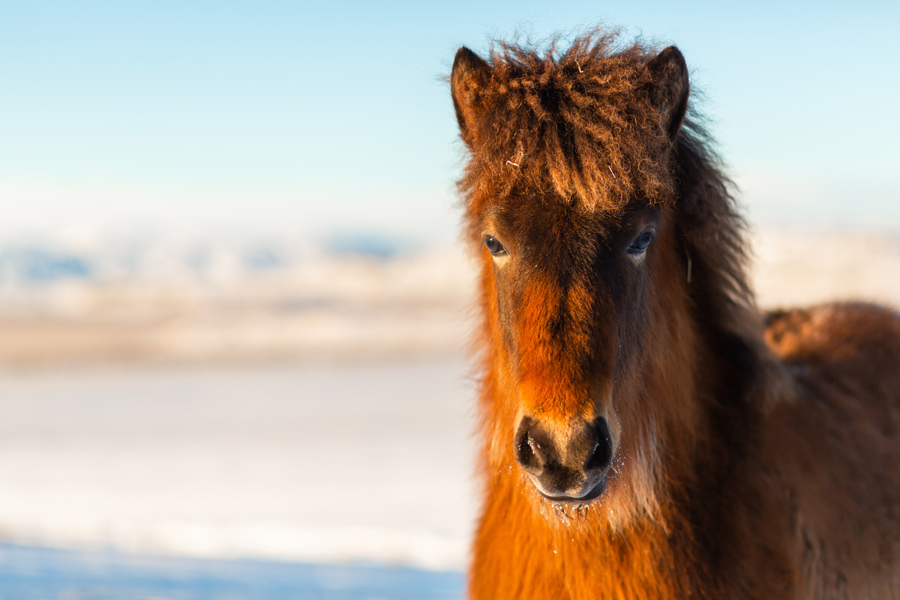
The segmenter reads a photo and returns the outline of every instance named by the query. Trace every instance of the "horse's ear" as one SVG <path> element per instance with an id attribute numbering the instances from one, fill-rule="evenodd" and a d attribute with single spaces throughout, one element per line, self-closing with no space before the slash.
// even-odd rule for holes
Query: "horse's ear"
<path id="1" fill-rule="evenodd" d="M 674 46 L 669 46 L 649 62 L 646 66 L 652 77 L 651 99 L 661 116 L 662 122 L 671 140 L 675 140 L 685 117 L 688 105 L 689 83 L 687 66 L 682 53 Z"/>
<path id="2" fill-rule="evenodd" d="M 490 80 L 491 74 L 491 68 L 489 64 L 466 47 L 461 47 L 457 52 L 453 64 L 451 76 L 451 94 L 462 138 L 467 145 L 472 147 L 477 136 L 475 125 L 476 117 L 483 111 L 484 107 L 480 92 Z"/>

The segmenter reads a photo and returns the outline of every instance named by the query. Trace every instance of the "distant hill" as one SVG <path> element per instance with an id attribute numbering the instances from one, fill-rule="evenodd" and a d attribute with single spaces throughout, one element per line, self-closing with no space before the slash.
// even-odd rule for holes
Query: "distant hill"
<path id="1" fill-rule="evenodd" d="M 372 234 L 343 234 L 313 242 L 283 238 L 247 239 L 207 236 L 98 236 L 73 242 L 62 239 L 0 244 L 0 363 L 115 360 L 206 361 L 403 356 L 464 353 L 471 328 L 475 270 L 465 249 L 458 246 L 427 248 Z M 753 272 L 761 306 L 780 306 L 852 298 L 900 304 L 900 236 L 887 234 L 768 229 L 753 237 L 756 259 Z"/>

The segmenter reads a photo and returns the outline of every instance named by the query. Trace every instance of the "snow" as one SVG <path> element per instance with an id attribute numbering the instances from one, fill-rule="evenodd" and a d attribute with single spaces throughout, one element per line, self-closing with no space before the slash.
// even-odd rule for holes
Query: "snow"
<path id="1" fill-rule="evenodd" d="M 314 562 L 370 561 L 438 569 L 463 568 L 475 507 L 469 401 L 473 394 L 461 359 L 422 362 L 297 365 L 237 365 L 200 367 L 150 366 L 9 371 L 0 376 L 0 504 L 0 531 L 7 541 L 64 548 L 112 548 L 126 552 L 202 557 L 247 557 Z"/>

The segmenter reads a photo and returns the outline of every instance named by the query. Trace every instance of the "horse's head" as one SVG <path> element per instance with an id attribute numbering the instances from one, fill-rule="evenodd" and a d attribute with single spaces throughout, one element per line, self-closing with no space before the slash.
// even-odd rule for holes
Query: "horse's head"
<path id="1" fill-rule="evenodd" d="M 546 499 L 584 503 L 630 486 L 638 494 L 654 486 L 659 435 L 674 419 L 691 420 L 684 407 L 666 406 L 667 400 L 653 395 L 688 387 L 693 374 L 680 372 L 676 352 L 689 345 L 694 332 L 687 317 L 689 260 L 674 228 L 673 148 L 686 111 L 688 92 L 687 70 L 681 53 L 672 46 L 652 58 L 625 51 L 600 57 L 599 45 L 576 45 L 561 57 L 542 57 L 504 45 L 489 64 L 464 47 L 457 53 L 451 77 L 452 96 L 463 139 L 471 155 L 461 187 L 467 199 L 466 225 L 482 259 L 482 287 L 491 396 L 485 413 L 493 469 L 517 468 Z M 653 504 L 652 492 L 643 493 L 643 502 Z"/>

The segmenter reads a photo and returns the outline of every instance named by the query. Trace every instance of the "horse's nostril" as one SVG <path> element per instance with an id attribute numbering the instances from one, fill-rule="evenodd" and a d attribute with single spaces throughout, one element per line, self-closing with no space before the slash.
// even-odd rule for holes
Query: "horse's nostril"
<path id="1" fill-rule="evenodd" d="M 594 422 L 593 426 L 595 438 L 595 442 L 585 461 L 584 466 L 585 471 L 599 470 L 607 468 L 612 463 L 612 440 L 608 425 L 605 419 L 601 418 Z"/>
<path id="2" fill-rule="evenodd" d="M 524 468 L 536 470 L 541 468 L 541 461 L 536 453 L 535 449 L 536 442 L 531 438 L 528 426 L 524 422 L 518 432 L 515 449 L 515 458 Z"/>

